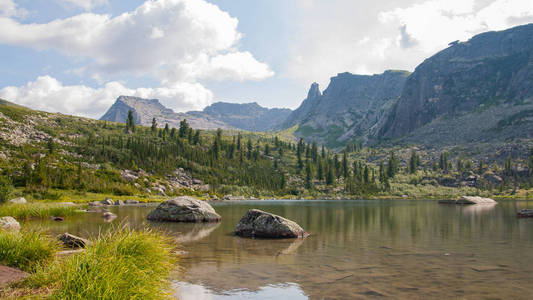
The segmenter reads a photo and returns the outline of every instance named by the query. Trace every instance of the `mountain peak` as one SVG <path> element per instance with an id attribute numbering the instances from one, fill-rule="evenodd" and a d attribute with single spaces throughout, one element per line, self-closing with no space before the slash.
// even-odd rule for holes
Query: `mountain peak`
<path id="1" fill-rule="evenodd" d="M 311 84 L 308 94 L 307 99 L 311 99 L 319 97 L 322 95 L 320 90 L 319 88 L 319 84 L 315 82 Z"/>

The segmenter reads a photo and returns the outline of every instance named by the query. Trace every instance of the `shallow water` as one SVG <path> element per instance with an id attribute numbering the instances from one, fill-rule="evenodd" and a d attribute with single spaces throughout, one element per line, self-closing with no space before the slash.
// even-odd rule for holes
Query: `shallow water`
<path id="1" fill-rule="evenodd" d="M 178 240 L 185 254 L 180 261 L 180 270 L 174 274 L 175 295 L 181 300 L 198 299 L 343 299 L 398 298 L 426 299 L 430 298 L 493 299 L 531 299 L 533 292 L 533 219 L 518 219 L 514 216 L 519 208 L 533 208 L 533 202 L 504 202 L 494 206 L 464 206 L 440 205 L 433 201 L 373 201 L 249 201 L 212 204 L 224 220 L 219 224 L 173 224 L 149 223 L 145 221 L 146 214 L 155 207 L 116 207 L 109 209 L 119 215 L 114 224 L 124 220 L 138 227 L 148 226 L 164 229 Z M 233 236 L 232 231 L 241 216 L 250 208 L 257 208 L 284 216 L 297 222 L 312 235 L 305 239 L 277 240 L 246 239 Z M 50 221 L 32 222 L 32 226 L 45 226 L 55 233 L 68 232 L 85 236 L 94 235 L 108 226 L 98 214 L 88 214 L 60 223 Z"/>

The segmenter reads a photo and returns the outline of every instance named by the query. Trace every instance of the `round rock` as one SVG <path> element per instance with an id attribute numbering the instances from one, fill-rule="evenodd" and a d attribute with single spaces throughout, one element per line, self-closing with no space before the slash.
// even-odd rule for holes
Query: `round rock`
<path id="1" fill-rule="evenodd" d="M 236 227 L 235 232 L 236 235 L 244 237 L 273 238 L 291 238 L 306 237 L 307 233 L 295 222 L 274 214 L 255 209 L 251 209 L 241 218 Z"/>
<path id="2" fill-rule="evenodd" d="M 154 210 L 148 214 L 147 219 L 153 221 L 180 222 L 200 223 L 201 222 L 217 222 L 221 221 L 221 216 L 217 214 L 213 207 L 206 202 L 187 196 L 182 196 L 184 197 L 173 198 L 162 203 Z"/>

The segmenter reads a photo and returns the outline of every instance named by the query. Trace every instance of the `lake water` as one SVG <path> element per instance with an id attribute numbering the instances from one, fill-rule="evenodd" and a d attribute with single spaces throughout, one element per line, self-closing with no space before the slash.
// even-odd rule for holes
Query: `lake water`
<path id="1" fill-rule="evenodd" d="M 503 202 L 495 206 L 464 206 L 440 205 L 433 201 L 247 201 L 212 204 L 224 221 L 219 224 L 163 224 L 146 222 L 146 214 L 155 207 L 114 207 L 109 210 L 119 215 L 115 223 L 124 220 L 138 227 L 148 226 L 163 229 L 176 238 L 185 254 L 180 261 L 180 267 L 173 276 L 173 285 L 180 300 L 199 299 L 367 299 L 375 298 L 451 299 L 532 299 L 533 292 L 533 219 L 516 219 L 516 211 L 522 208 L 533 208 L 533 202 Z M 283 216 L 298 222 L 311 235 L 305 239 L 279 240 L 246 239 L 233 236 L 232 232 L 239 219 L 249 208 L 257 208 Z M 52 233 L 68 232 L 86 237 L 96 234 L 110 225 L 103 222 L 99 214 L 88 214 L 59 223 L 44 221 L 31 224 L 49 228 Z"/>

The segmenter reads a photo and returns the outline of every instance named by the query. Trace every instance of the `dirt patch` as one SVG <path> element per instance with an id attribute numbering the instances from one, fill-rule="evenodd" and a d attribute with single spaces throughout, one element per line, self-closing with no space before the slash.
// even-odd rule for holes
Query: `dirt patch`
<path id="1" fill-rule="evenodd" d="M 0 287 L 6 286 L 10 284 L 23 279 L 30 275 L 29 274 L 23 271 L 13 268 L 5 266 L 0 266 Z"/>

